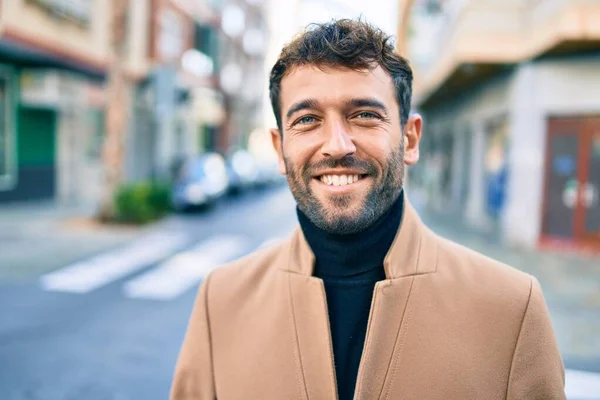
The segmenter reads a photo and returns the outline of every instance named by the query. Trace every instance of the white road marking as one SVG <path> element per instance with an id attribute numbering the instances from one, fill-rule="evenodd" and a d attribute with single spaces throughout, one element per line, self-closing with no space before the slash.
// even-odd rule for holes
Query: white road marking
<path id="1" fill-rule="evenodd" d="M 565 390 L 568 400 L 600 400 L 600 374 L 596 373 L 567 369 L 565 373 L 566 379 Z"/>
<path id="2" fill-rule="evenodd" d="M 77 293 L 87 293 L 109 283 L 159 261 L 185 247 L 189 240 L 188 236 L 182 233 L 166 233 L 162 232 L 143 237 L 124 247 L 71 265 L 57 271 L 44 275 L 40 279 L 40 283 L 44 290 Z"/>
<path id="3" fill-rule="evenodd" d="M 278 243 L 284 239 L 284 237 L 273 237 L 263 241 L 258 247 L 257 250 L 260 250 L 265 248 L 270 247 Z"/>
<path id="4" fill-rule="evenodd" d="M 273 236 L 266 239 L 258 246 L 256 250 L 259 250 L 275 245 L 291 236 L 293 232 L 297 227 L 296 222 L 294 224 L 285 228 L 281 230 Z"/>
<path id="5" fill-rule="evenodd" d="M 160 300 L 171 300 L 198 284 L 211 270 L 241 255 L 249 249 L 249 241 L 243 237 L 230 235 L 213 236 L 190 250 L 180 253 L 148 272 L 127 282 L 124 287 L 124 292 L 127 297 Z"/>

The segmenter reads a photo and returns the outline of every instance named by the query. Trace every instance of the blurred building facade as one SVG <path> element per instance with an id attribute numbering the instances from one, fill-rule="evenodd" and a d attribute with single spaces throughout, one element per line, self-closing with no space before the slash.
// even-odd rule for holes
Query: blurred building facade
<path id="1" fill-rule="evenodd" d="M 264 48 L 268 35 L 262 2 L 255 0 L 129 0 L 126 16 L 126 59 L 121 60 L 127 79 L 127 103 L 123 105 L 123 117 L 128 121 L 123 141 L 123 177 L 125 181 L 169 179 L 174 160 L 212 150 L 224 153 L 232 146 L 243 146 L 262 116 Z M 106 126 L 108 70 L 111 59 L 112 0 L 69 1 L 59 0 L 8 0 L 0 3 L 0 203 L 41 199 L 54 199 L 65 202 L 98 201 L 104 170 L 102 163 L 102 147 Z"/>
<path id="2" fill-rule="evenodd" d="M 100 157 L 97 146 L 102 134 L 102 80 L 108 57 L 107 22 L 108 14 L 107 3 L 102 1 L 82 2 L 72 7 L 64 7 L 43 1 L 14 0 L 2 2 L 0 20 L 0 202 L 52 197 L 66 199 L 76 196 L 88 196 L 93 189 L 84 183 L 97 179 Z"/>
<path id="3" fill-rule="evenodd" d="M 407 52 L 409 56 L 418 53 L 418 79 L 414 103 L 425 119 L 421 164 L 410 171 L 410 183 L 425 191 L 429 206 L 441 211 L 461 212 L 469 223 L 477 227 L 494 227 L 504 241 L 514 245 L 531 248 L 541 244 L 561 244 L 578 247 L 600 247 L 600 97 L 596 95 L 600 89 L 600 0 L 449 0 L 415 2 L 412 12 L 428 31 L 428 35 L 419 34 L 419 27 L 409 27 Z"/>

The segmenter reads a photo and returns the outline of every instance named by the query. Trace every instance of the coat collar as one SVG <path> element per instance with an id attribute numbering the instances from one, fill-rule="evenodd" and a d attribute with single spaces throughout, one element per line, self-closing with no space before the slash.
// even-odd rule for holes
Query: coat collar
<path id="1" fill-rule="evenodd" d="M 384 268 L 387 279 L 392 279 L 435 272 L 437 259 L 437 249 L 435 236 L 423 223 L 415 210 L 408 200 L 405 189 L 402 193 L 404 200 L 403 213 L 399 229 L 393 242 L 384 260 Z M 299 226 L 293 233 L 289 247 L 290 255 L 289 262 L 281 264 L 281 268 L 286 271 L 312 277 L 314 267 L 315 257 Z"/>

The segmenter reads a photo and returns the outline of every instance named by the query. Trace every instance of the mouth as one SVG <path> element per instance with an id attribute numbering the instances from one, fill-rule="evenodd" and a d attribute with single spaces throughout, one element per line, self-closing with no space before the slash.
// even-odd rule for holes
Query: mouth
<path id="1" fill-rule="evenodd" d="M 353 193 L 369 179 L 369 174 L 359 173 L 360 171 L 345 170 L 347 171 L 328 171 L 312 177 L 316 185 L 325 193 L 336 195 L 347 195 Z"/>
<path id="2" fill-rule="evenodd" d="M 319 181 L 326 185 L 335 187 L 342 186 L 347 186 L 352 185 L 362 180 L 368 176 L 364 174 L 350 174 L 352 173 L 338 174 L 328 173 L 313 178 Z"/>

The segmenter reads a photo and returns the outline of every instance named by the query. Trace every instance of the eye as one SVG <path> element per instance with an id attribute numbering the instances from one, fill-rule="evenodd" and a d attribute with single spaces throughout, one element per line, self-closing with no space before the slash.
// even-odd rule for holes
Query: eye
<path id="1" fill-rule="evenodd" d="M 379 116 L 376 114 L 372 112 L 367 111 L 363 111 L 356 115 L 356 118 L 363 119 L 379 119 Z"/>
<path id="2" fill-rule="evenodd" d="M 311 116 L 305 116 L 303 117 L 302 117 L 295 122 L 295 124 L 308 124 L 312 123 L 316 121 L 315 117 Z"/>

